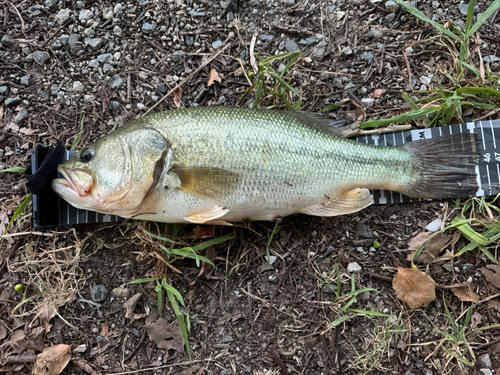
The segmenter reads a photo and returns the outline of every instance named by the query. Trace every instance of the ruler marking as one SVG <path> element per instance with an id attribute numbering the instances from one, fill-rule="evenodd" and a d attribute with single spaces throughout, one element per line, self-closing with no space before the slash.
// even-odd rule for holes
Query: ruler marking
<path id="1" fill-rule="evenodd" d="M 495 134 L 493 126 L 491 119 L 489 122 L 492 132 L 492 136 L 494 148 L 496 149 L 496 143 Z"/>
<path id="2" fill-rule="evenodd" d="M 488 182 L 489 194 L 487 195 L 491 195 L 491 182 L 489 170 L 489 166 L 487 163 L 486 168 Z"/>
<path id="3" fill-rule="evenodd" d="M 481 132 L 483 147 L 483 151 L 486 151 L 486 145 L 485 140 L 483 127 L 481 121 L 479 124 Z"/>

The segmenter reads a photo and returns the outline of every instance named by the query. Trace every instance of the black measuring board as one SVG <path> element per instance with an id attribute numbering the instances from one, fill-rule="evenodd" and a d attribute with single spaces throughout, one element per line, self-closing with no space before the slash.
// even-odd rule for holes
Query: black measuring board
<path id="1" fill-rule="evenodd" d="M 480 156 L 479 162 L 476 168 L 477 181 L 479 188 L 474 196 L 492 196 L 500 193 L 500 150 L 496 145 L 500 146 L 500 120 L 493 120 L 491 121 L 480 121 L 433 128 L 411 130 L 373 135 L 366 135 L 353 138 L 359 142 L 381 146 L 397 146 L 408 142 L 460 133 L 478 133 L 481 140 L 483 149 Z M 384 204 L 425 201 L 423 199 L 415 199 L 396 192 L 376 190 L 372 192 L 374 199 L 374 204 Z"/>
<path id="2" fill-rule="evenodd" d="M 500 193 L 500 147 L 500 128 L 500 119 L 490 121 L 479 121 L 434 128 L 412 130 L 359 136 L 353 139 L 360 142 L 381 146 L 397 146 L 408 142 L 460 133 L 478 133 L 482 141 L 483 149 L 476 170 L 477 180 L 479 188 L 474 196 L 492 196 Z M 37 228 L 60 225 L 70 225 L 88 223 L 95 223 L 116 222 L 126 220 L 118 216 L 77 209 L 58 196 L 49 192 L 43 192 L 39 194 L 33 194 L 33 226 Z M 415 199 L 396 192 L 376 190 L 372 192 L 374 199 L 374 204 L 386 204 L 425 201 L 422 199 Z M 40 164 L 36 152 L 32 156 L 32 173 L 35 173 Z M 76 152 L 66 150 L 61 163 L 72 157 Z M 55 209 L 59 215 L 54 215 Z M 50 213 L 47 207 L 51 208 Z"/>

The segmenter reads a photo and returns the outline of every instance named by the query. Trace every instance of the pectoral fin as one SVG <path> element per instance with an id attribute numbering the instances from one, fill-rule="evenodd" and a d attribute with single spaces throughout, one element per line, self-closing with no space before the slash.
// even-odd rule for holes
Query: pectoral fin
<path id="1" fill-rule="evenodd" d="M 202 198 L 219 198 L 232 192 L 239 180 L 239 175 L 233 172 L 218 168 L 210 167 L 187 167 L 183 168 L 175 168 L 170 171 L 174 173 L 180 178 L 181 182 L 180 189 L 185 192 Z"/>
<path id="2" fill-rule="evenodd" d="M 324 203 L 305 208 L 301 212 L 305 214 L 316 216 L 335 216 L 353 213 L 359 211 L 373 203 L 373 197 L 367 189 L 361 189 L 357 188 L 346 192 L 339 196 Z"/>
<path id="3" fill-rule="evenodd" d="M 215 220 L 225 215 L 225 214 L 230 211 L 226 208 L 221 206 L 216 206 L 211 209 L 195 211 L 184 217 L 183 220 L 187 222 L 199 224 L 205 224 L 222 223 L 224 220 Z"/>

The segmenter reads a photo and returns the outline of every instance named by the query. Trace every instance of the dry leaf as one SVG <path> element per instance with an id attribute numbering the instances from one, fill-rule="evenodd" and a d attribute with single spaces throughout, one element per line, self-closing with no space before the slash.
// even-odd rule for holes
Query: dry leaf
<path id="1" fill-rule="evenodd" d="M 433 237 L 429 239 L 425 245 L 423 250 L 416 260 L 416 262 L 427 264 L 434 260 L 440 253 L 449 243 L 451 239 L 451 236 L 439 233 L 433 236 Z"/>
<path id="2" fill-rule="evenodd" d="M 482 315 L 477 312 L 474 312 L 471 317 L 470 329 L 474 329 L 480 324 L 482 319 Z"/>
<path id="3" fill-rule="evenodd" d="M 429 275 L 419 270 L 408 268 L 404 268 L 398 267 L 398 272 L 393 279 L 393 288 L 395 291 L 398 298 L 399 299 L 407 303 L 410 308 L 418 308 L 422 306 L 426 307 L 431 302 L 435 300 L 435 282 Z"/>
<path id="4" fill-rule="evenodd" d="M 499 313 L 500 311 L 500 301 L 495 300 L 491 300 L 489 301 L 488 302 L 488 308 L 491 309 L 496 309 Z"/>
<path id="5" fill-rule="evenodd" d="M 468 283 L 462 283 L 458 284 L 452 285 L 446 288 L 450 288 L 454 295 L 462 301 L 468 301 L 476 303 L 479 301 L 479 295 L 475 293 L 472 289 L 472 285 Z"/>
<path id="6" fill-rule="evenodd" d="M 430 232 L 419 232 L 415 237 L 411 238 L 408 242 L 408 248 L 413 250 L 417 250 L 423 243 L 429 239 L 429 237 L 434 233 Z"/>
<path id="7" fill-rule="evenodd" d="M 125 317 L 129 319 L 133 318 L 134 314 L 134 311 L 137 304 L 140 299 L 141 295 L 141 293 L 137 293 L 137 294 L 133 296 L 128 300 L 124 303 L 125 313 Z"/>
<path id="8" fill-rule="evenodd" d="M 372 98 L 379 98 L 384 94 L 385 90 L 383 89 L 378 89 L 374 90 L 374 91 L 372 95 Z"/>
<path id="9" fill-rule="evenodd" d="M 216 70 L 212 68 L 210 72 L 210 76 L 209 79 L 207 86 L 211 86 L 214 82 L 215 81 L 221 83 L 221 79 L 222 80 L 219 74 Z"/>
<path id="10" fill-rule="evenodd" d="M 492 284 L 497 288 L 500 289 L 500 265 L 488 265 L 486 268 L 482 267 L 481 271 L 488 282 Z"/>
<path id="11" fill-rule="evenodd" d="M 54 305 L 49 301 L 44 301 L 39 307 L 39 314 L 38 314 L 42 321 L 44 325 L 46 332 L 46 333 L 50 332 L 52 325 L 49 323 L 51 319 L 55 317 L 56 313 L 56 309 Z"/>
<path id="12" fill-rule="evenodd" d="M 167 350 L 172 349 L 182 353 L 184 349 L 184 340 L 179 326 L 175 323 L 169 324 L 164 318 L 157 318 L 156 314 L 152 313 L 146 320 L 145 327 L 151 341 L 155 342 L 158 347 Z"/>
<path id="13" fill-rule="evenodd" d="M 71 357 L 71 345 L 61 344 L 55 346 L 49 347 L 44 349 L 43 352 L 37 355 L 35 364 L 33 370 L 33 375 L 56 375 L 62 372 L 63 370 L 69 362 Z"/>
<path id="14" fill-rule="evenodd" d="M 181 86 L 176 86 L 173 92 L 174 94 L 174 103 L 177 108 L 180 108 L 181 104 L 182 90 L 180 87 Z"/>
<path id="15" fill-rule="evenodd" d="M 107 321 L 105 321 L 105 322 L 101 324 L 101 334 L 107 341 L 109 343 L 108 333 L 109 329 L 109 325 Z"/>

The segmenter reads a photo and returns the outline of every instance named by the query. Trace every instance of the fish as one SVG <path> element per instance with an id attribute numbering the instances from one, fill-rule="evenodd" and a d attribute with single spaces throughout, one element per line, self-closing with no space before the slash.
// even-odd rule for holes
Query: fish
<path id="1" fill-rule="evenodd" d="M 370 190 L 391 190 L 414 198 L 437 199 L 470 197 L 477 191 L 476 168 L 482 145 L 476 133 L 466 133 L 421 140 L 394 147 L 368 145 L 342 137 L 334 120 L 311 112 L 222 107 L 192 107 L 153 113 L 131 121 L 80 150 L 69 160 L 58 167 L 61 177 L 52 181 L 52 189 L 74 207 L 129 218 L 162 222 L 230 225 L 235 222 L 250 221 L 275 221 L 294 213 L 328 217 L 356 213 L 374 202 Z"/>

